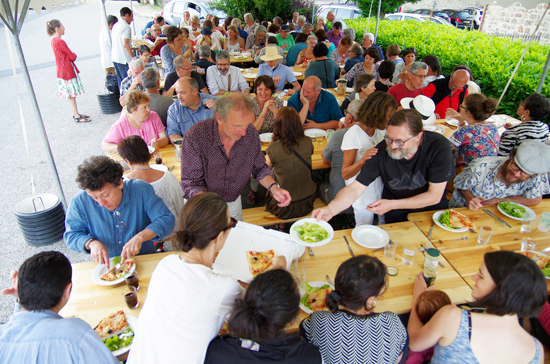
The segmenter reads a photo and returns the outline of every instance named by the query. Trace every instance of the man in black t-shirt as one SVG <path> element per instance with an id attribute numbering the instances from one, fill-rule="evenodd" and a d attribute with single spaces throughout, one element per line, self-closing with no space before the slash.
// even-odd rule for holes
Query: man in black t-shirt
<path id="1" fill-rule="evenodd" d="M 435 132 L 423 131 L 422 118 L 416 110 L 409 109 L 397 112 L 388 123 L 385 140 L 379 143 L 376 147 L 379 151 L 371 159 L 367 160 L 355 182 L 343 189 L 329 205 L 323 208 L 313 211 L 312 217 L 328 221 L 335 215 L 351 205 L 376 178 L 380 176 L 384 184 L 382 199 L 378 200 L 367 206 L 368 210 L 379 215 L 384 214 L 386 223 L 406 221 L 408 213 L 427 210 L 444 209 L 449 205 L 446 196 L 446 185 L 455 175 L 451 144 L 445 137 Z"/>
<path id="2" fill-rule="evenodd" d="M 165 79 L 164 89 L 163 96 L 171 97 L 174 95 L 176 82 L 181 78 L 186 77 L 191 77 L 197 81 L 198 85 L 198 89 L 200 93 L 208 94 L 209 92 L 207 87 L 201 76 L 196 71 L 192 70 L 192 66 L 191 62 L 188 58 L 181 56 L 177 56 L 173 62 L 174 67 L 176 71 L 168 74 Z"/>

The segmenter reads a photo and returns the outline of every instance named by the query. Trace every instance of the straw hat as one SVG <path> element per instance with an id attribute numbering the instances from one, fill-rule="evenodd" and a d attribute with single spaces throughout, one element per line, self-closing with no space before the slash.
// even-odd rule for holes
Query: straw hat
<path id="1" fill-rule="evenodd" d="M 279 55 L 278 51 L 276 46 L 269 46 L 265 48 L 265 54 L 259 58 L 263 61 L 271 61 L 276 60 L 284 58 L 283 57 Z"/>

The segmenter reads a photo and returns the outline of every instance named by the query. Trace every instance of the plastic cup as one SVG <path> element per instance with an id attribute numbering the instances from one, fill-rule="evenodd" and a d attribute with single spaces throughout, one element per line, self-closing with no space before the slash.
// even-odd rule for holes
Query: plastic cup
<path id="1" fill-rule="evenodd" d="M 529 251 L 534 251 L 536 247 L 537 243 L 530 238 L 528 237 L 524 238 L 523 239 L 521 245 L 521 250 L 522 252 Z"/>
<path id="2" fill-rule="evenodd" d="M 327 141 L 329 140 L 332 135 L 335 131 L 334 129 L 328 129 L 327 132 Z"/>
<path id="3" fill-rule="evenodd" d="M 481 226 L 479 230 L 478 241 L 478 243 L 483 244 L 488 244 L 492 235 L 494 232 L 494 231 L 491 227 L 485 226 Z"/>
<path id="4" fill-rule="evenodd" d="M 396 250 L 397 244 L 396 242 L 390 241 L 384 248 L 384 254 L 385 256 L 390 258 L 394 256 Z"/>
<path id="5" fill-rule="evenodd" d="M 133 286 L 125 286 L 121 292 L 121 294 L 125 301 L 127 305 L 130 309 L 134 309 L 138 307 L 140 305 L 139 304 L 136 291 L 137 291 L 135 287 Z"/>
<path id="6" fill-rule="evenodd" d="M 417 247 L 413 245 L 407 244 L 409 245 L 404 245 L 403 250 L 403 257 L 402 259 L 403 263 L 407 265 L 411 265 L 413 262 L 414 257 L 417 251 Z"/>
<path id="7" fill-rule="evenodd" d="M 534 227 L 535 227 L 538 220 L 536 216 L 534 217 L 528 216 L 523 218 L 523 222 L 520 231 L 523 232 L 527 233 L 531 232 Z"/>
<path id="8" fill-rule="evenodd" d="M 543 212 L 541 216 L 540 221 L 538 228 L 539 231 L 544 232 L 548 232 L 550 229 L 550 212 Z"/>
<path id="9" fill-rule="evenodd" d="M 296 281 L 298 285 L 298 287 L 302 288 L 305 287 L 306 278 L 307 266 L 306 262 L 304 261 L 294 260 L 292 264 L 291 271 L 291 273 Z"/>

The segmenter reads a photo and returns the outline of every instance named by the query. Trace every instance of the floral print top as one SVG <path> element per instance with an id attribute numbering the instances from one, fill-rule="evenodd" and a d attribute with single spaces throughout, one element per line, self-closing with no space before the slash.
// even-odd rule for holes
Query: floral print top
<path id="1" fill-rule="evenodd" d="M 455 146 L 457 150 L 455 159 L 457 167 L 469 165 L 474 160 L 478 158 L 492 156 L 497 156 L 499 148 L 500 138 L 497 127 L 492 124 L 475 124 L 466 126 L 454 132 L 449 139 L 451 143 Z"/>
<path id="2" fill-rule="evenodd" d="M 273 132 L 274 115 L 272 111 L 268 111 L 265 117 L 263 124 L 260 129 L 258 133 L 260 134 L 269 132 Z M 253 111 L 257 120 L 262 111 L 256 96 L 254 96 L 251 100 L 253 103 Z M 283 106 L 283 101 L 278 97 L 274 97 L 275 101 L 275 106 L 280 110 Z"/>

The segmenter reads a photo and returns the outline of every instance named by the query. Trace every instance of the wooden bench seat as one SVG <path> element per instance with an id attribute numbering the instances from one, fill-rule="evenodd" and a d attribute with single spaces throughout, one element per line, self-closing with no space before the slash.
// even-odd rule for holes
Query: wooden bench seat
<path id="1" fill-rule="evenodd" d="M 243 211 L 243 221 L 249 223 L 261 226 L 267 226 L 289 222 L 293 222 L 309 216 L 309 215 L 301 217 L 289 219 L 281 219 L 270 213 L 266 211 L 266 206 L 261 207 L 245 209 Z M 318 197 L 314 202 L 314 209 L 318 209 L 327 205 Z"/>

